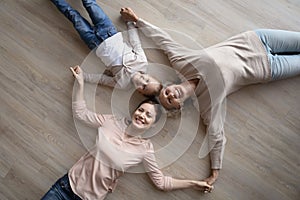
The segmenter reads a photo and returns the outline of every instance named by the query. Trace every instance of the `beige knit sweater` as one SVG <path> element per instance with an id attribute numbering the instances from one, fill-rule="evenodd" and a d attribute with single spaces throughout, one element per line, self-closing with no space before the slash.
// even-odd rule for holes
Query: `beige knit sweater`
<path id="1" fill-rule="evenodd" d="M 166 54 L 170 61 L 172 67 L 187 80 L 196 79 L 200 79 L 195 92 L 203 121 L 207 128 L 206 132 L 208 148 L 201 148 L 200 154 L 205 157 L 205 152 L 210 153 L 211 163 L 211 169 L 218 169 L 222 168 L 222 162 L 225 144 L 224 126 L 226 110 L 226 96 L 246 85 L 256 83 L 269 81 L 271 79 L 270 70 L 270 66 L 268 62 L 266 51 L 254 31 L 249 31 L 235 36 L 225 41 L 205 49 L 198 50 L 194 50 L 187 48 L 173 40 L 166 32 L 142 19 L 138 19 L 137 25 L 142 32 L 148 37 L 152 39 L 157 46 Z"/>

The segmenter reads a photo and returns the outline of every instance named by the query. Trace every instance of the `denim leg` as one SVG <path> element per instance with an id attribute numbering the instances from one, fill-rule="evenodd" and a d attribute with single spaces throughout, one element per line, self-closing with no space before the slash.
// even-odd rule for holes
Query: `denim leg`
<path id="1" fill-rule="evenodd" d="M 295 76 L 300 74 L 300 32 L 296 32 L 280 30 L 263 29 L 259 29 L 255 31 L 261 40 L 267 52 L 269 61 L 271 65 L 271 69 L 272 79 L 275 80 L 282 79 Z"/>
<path id="2" fill-rule="evenodd" d="M 54 184 L 50 189 L 41 199 L 42 200 L 64 200 L 64 198 L 60 191 L 59 192 L 59 187 L 58 189 L 56 184 Z"/>
<path id="3" fill-rule="evenodd" d="M 109 37 L 117 33 L 117 29 L 115 27 L 112 22 L 102 9 L 96 2 L 96 0 L 82 0 L 83 5 L 86 9 L 95 27 L 98 38 L 99 39 L 103 41 Z"/>
<path id="4" fill-rule="evenodd" d="M 51 0 L 61 13 L 65 15 L 72 23 L 74 27 L 79 34 L 81 38 L 87 45 L 90 49 L 93 49 L 99 45 L 100 43 L 95 33 L 93 28 L 86 19 L 83 18 L 78 11 L 74 10 L 65 0 Z"/>
<path id="5" fill-rule="evenodd" d="M 68 177 L 68 173 L 61 178 L 56 181 L 56 182 L 50 189 L 42 198 L 41 200 L 80 200 L 82 199 L 75 194 L 74 193 L 71 188 Z"/>

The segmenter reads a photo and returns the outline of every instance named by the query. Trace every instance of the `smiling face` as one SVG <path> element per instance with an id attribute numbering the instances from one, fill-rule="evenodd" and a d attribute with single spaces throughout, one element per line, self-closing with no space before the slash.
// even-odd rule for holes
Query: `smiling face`
<path id="1" fill-rule="evenodd" d="M 132 78 L 132 82 L 139 93 L 150 96 L 157 94 L 160 91 L 161 87 L 161 83 L 153 77 L 147 74 L 143 74 L 139 72 L 137 72 Z"/>
<path id="2" fill-rule="evenodd" d="M 162 89 L 160 93 L 159 98 L 161 105 L 168 110 L 175 109 L 180 109 L 184 101 L 189 97 L 188 92 L 185 87 L 179 84 L 179 85 L 172 84 L 174 85 L 170 85 L 165 88 Z"/>
<path id="3" fill-rule="evenodd" d="M 155 107 L 155 105 L 148 103 L 143 103 L 136 109 L 132 116 L 132 124 L 135 128 L 139 130 L 144 131 L 148 130 L 155 122 L 157 113 Z"/>

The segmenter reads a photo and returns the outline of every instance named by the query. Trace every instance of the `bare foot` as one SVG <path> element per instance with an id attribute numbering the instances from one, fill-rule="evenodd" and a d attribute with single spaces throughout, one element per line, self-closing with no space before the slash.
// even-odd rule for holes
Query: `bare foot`
<path id="1" fill-rule="evenodd" d="M 123 20 L 127 22 L 129 21 L 132 22 L 136 22 L 138 19 L 138 17 L 131 8 L 121 8 L 120 14 L 121 14 Z"/>

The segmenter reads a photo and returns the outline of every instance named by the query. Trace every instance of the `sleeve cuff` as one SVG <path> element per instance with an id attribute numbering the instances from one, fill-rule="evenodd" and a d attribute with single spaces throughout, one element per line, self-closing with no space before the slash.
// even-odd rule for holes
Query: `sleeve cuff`
<path id="1" fill-rule="evenodd" d="M 73 107 L 79 107 L 86 106 L 86 104 L 85 100 L 79 100 L 77 101 L 73 101 L 72 103 Z"/>

